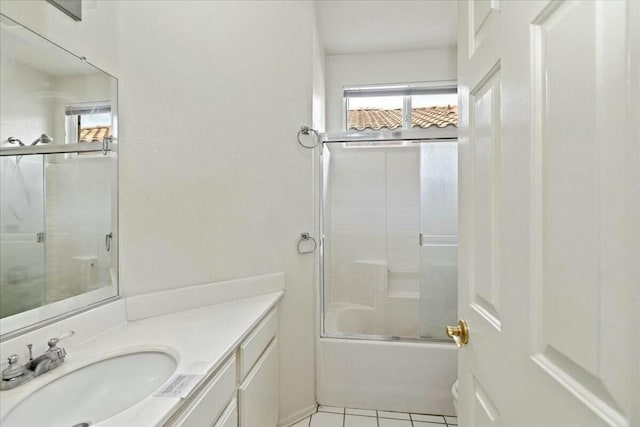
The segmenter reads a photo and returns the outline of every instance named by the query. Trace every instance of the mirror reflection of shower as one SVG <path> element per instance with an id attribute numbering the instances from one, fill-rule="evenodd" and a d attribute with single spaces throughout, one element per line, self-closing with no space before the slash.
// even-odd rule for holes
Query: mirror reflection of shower
<path id="1" fill-rule="evenodd" d="M 47 135 L 43 133 L 35 140 L 31 143 L 27 145 L 30 146 L 34 146 L 38 144 L 38 143 L 47 144 L 53 142 L 53 139 Z M 19 139 L 14 137 L 9 137 L 7 141 L 11 144 L 17 144 L 20 146 L 28 146 Z"/>
<path id="2" fill-rule="evenodd" d="M 40 143 L 45 144 L 53 143 L 53 139 L 47 135 L 48 134 L 43 133 L 36 139 L 31 143 L 28 146 L 35 146 Z M 17 144 L 22 147 L 27 146 L 20 139 L 13 137 L 9 137 L 6 141 L 10 144 Z M 22 156 L 16 156 L 16 165 L 20 163 Z"/>

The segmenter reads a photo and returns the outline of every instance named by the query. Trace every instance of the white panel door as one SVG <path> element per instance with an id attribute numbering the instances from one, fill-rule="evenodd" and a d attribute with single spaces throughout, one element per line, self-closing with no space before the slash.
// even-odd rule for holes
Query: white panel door
<path id="1" fill-rule="evenodd" d="M 638 290 L 640 283 L 640 178 L 638 30 L 640 2 L 634 0 L 534 1 L 459 1 L 459 87 L 460 101 L 459 156 L 459 314 L 469 324 L 470 340 L 459 352 L 460 418 L 461 426 L 640 426 L 639 334 L 631 316 L 638 311 Z"/>

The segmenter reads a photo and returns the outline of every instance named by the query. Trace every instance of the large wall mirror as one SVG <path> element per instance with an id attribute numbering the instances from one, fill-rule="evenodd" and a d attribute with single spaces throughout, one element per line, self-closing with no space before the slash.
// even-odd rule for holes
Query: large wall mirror
<path id="1" fill-rule="evenodd" d="M 118 296 L 117 171 L 117 79 L 10 19 L 0 14 L 1 71 L 0 77 L 0 339 L 5 339 L 37 325 Z"/>

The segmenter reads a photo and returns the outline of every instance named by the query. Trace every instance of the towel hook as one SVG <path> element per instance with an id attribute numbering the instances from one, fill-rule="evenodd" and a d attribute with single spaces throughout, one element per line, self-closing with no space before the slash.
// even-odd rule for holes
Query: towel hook
<path id="1" fill-rule="evenodd" d="M 308 126 L 301 126 L 301 127 L 297 134 L 297 138 L 299 145 L 303 147 L 308 149 L 312 149 L 318 146 L 320 141 L 319 140 L 319 136 L 318 131 Z M 308 134 L 313 133 L 315 137 L 315 144 L 313 145 L 305 145 L 301 140 L 301 135 L 310 135 Z"/>
<path id="2" fill-rule="evenodd" d="M 315 251 L 317 247 L 317 243 L 315 239 L 309 233 L 305 232 L 300 234 L 300 237 L 297 246 L 297 250 L 299 254 L 309 254 L 315 252 Z M 313 247 L 311 250 L 303 251 L 301 248 L 302 243 L 310 240 L 313 242 Z"/>

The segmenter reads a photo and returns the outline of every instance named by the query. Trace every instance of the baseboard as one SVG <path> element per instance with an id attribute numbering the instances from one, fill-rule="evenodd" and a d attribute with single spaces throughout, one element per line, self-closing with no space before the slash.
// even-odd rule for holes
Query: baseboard
<path id="1" fill-rule="evenodd" d="M 316 412 L 318 404 L 314 404 L 307 407 L 291 415 L 285 419 L 279 421 L 278 427 L 286 427 L 290 426 L 311 415 Z"/>

